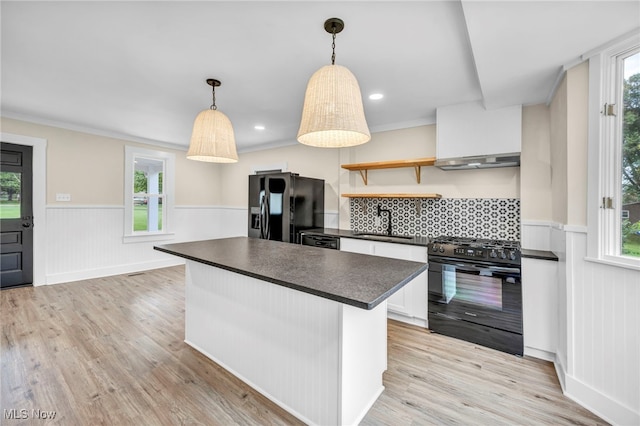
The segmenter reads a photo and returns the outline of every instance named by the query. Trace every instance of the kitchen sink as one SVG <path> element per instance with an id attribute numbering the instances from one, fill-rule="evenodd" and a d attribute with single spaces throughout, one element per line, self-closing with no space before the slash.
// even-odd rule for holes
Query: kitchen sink
<path id="1" fill-rule="evenodd" d="M 380 241 L 399 241 L 397 242 L 407 241 L 415 238 L 411 236 L 391 235 L 375 233 L 358 232 L 353 234 L 355 236 Z"/>

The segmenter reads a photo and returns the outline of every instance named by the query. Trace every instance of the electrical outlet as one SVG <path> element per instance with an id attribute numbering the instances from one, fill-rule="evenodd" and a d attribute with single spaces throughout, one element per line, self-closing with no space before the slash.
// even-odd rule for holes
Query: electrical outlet
<path id="1" fill-rule="evenodd" d="M 59 202 L 70 202 L 71 200 L 71 194 L 60 193 L 56 193 L 56 201 Z"/>
<path id="2" fill-rule="evenodd" d="M 381 217 L 377 216 L 374 219 L 374 226 L 379 227 L 381 226 Z"/>

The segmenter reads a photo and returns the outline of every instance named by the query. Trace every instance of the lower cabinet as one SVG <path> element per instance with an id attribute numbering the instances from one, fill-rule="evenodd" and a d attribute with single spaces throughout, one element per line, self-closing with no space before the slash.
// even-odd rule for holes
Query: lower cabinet
<path id="1" fill-rule="evenodd" d="M 426 270 L 391 296 L 387 302 L 389 317 L 394 319 L 413 324 L 427 327 L 427 280 L 428 274 Z M 426 247 L 346 238 L 341 238 L 340 249 L 344 251 L 427 263 L 427 251 Z"/>
<path id="2" fill-rule="evenodd" d="M 557 274 L 558 262 L 554 261 L 530 258 L 522 258 L 522 286 L 524 354 L 551 361 L 554 360 L 557 347 L 558 317 L 558 303 Z"/>

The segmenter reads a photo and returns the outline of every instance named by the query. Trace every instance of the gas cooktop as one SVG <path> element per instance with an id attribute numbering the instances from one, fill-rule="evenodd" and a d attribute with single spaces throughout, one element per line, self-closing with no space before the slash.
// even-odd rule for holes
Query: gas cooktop
<path id="1" fill-rule="evenodd" d="M 429 244 L 429 255 L 462 259 L 467 259 L 480 260 L 504 264 L 520 264 L 520 244 L 518 241 L 506 240 L 484 239 L 464 237 L 440 236 L 433 239 Z"/>

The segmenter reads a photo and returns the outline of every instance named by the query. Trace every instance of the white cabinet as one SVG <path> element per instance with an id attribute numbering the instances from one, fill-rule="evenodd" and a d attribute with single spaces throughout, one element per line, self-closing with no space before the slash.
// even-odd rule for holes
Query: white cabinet
<path id="1" fill-rule="evenodd" d="M 340 238 L 340 250 L 342 251 L 358 253 L 365 254 L 373 254 L 373 242 L 368 240 L 363 240 L 347 238 Z"/>
<path id="2" fill-rule="evenodd" d="M 428 272 L 424 272 L 393 294 L 387 301 L 389 317 L 405 322 L 427 327 L 427 282 Z M 426 263 L 427 259 L 427 248 L 419 246 L 353 239 L 341 238 L 341 250 L 345 251 Z"/>
<path id="3" fill-rule="evenodd" d="M 558 326 L 557 261 L 528 258 L 522 258 L 522 286 L 524 354 L 547 360 L 554 361 L 557 347 L 557 330 Z"/>

